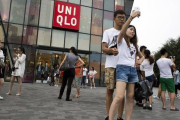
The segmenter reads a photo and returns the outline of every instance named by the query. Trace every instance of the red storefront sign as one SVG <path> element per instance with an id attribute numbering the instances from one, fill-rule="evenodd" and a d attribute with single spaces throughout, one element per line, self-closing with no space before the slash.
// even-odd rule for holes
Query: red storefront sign
<path id="1" fill-rule="evenodd" d="M 75 4 L 66 3 L 66 2 L 55 1 L 54 15 L 53 22 L 53 27 L 62 28 L 73 30 L 79 30 L 80 13 L 80 6 Z"/>

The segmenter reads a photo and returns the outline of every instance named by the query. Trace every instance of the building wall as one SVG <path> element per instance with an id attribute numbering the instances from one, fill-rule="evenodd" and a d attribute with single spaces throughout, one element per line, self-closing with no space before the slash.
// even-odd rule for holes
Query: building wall
<path id="1" fill-rule="evenodd" d="M 58 1 L 62 1 L 81 5 L 80 22 L 80 30 L 77 32 L 73 32 L 64 30 L 60 30 L 52 28 L 53 13 L 54 5 L 54 0 L 0 0 L 0 10 L 2 17 L 7 33 L 8 37 L 8 41 L 10 44 L 11 52 L 15 52 L 17 47 L 21 45 L 25 46 L 27 56 L 26 63 L 26 67 L 25 76 L 23 82 L 32 82 L 34 78 L 33 73 L 35 64 L 36 49 L 32 46 L 37 45 L 64 48 L 69 48 L 72 46 L 76 47 L 79 50 L 90 51 L 93 53 L 89 55 L 89 67 L 94 66 L 96 71 L 98 72 L 96 76 L 96 81 L 97 85 L 103 85 L 104 81 L 104 70 L 105 56 L 106 55 L 102 54 L 101 45 L 103 31 L 110 28 L 114 26 L 113 15 L 113 11 L 120 9 L 128 9 L 127 12 L 132 6 L 132 4 L 128 4 L 128 0 L 66 0 L 56 0 Z M 3 40 L 3 36 L 0 28 L 0 39 Z"/>

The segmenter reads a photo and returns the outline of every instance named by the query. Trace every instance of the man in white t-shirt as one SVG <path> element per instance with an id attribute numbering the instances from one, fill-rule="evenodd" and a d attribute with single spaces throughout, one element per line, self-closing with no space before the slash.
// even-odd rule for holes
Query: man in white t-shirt
<path id="1" fill-rule="evenodd" d="M 113 99 L 113 95 L 115 87 L 116 79 L 116 68 L 118 57 L 116 55 L 118 54 L 117 45 L 117 39 L 119 34 L 122 27 L 125 22 L 126 18 L 126 15 L 124 11 L 122 10 L 118 10 L 114 12 L 114 17 L 115 25 L 114 27 L 104 31 L 102 43 L 102 49 L 104 53 L 106 53 L 105 73 L 105 82 L 107 86 L 106 97 L 106 106 L 107 116 L 105 120 L 109 120 L 109 112 L 111 104 Z M 124 106 L 124 99 L 123 102 L 121 102 L 119 109 L 118 116 L 117 120 L 123 120 L 122 117 Z"/>
<path id="2" fill-rule="evenodd" d="M 87 70 L 88 71 L 86 67 L 85 66 L 84 64 L 83 69 L 83 75 L 81 85 L 83 89 L 83 86 L 85 86 L 86 80 L 87 76 L 86 78 L 87 74 Z"/>
<path id="3" fill-rule="evenodd" d="M 167 58 L 168 54 L 167 50 L 165 49 L 161 49 L 160 54 L 161 52 L 161 57 L 157 62 L 158 67 L 160 71 L 160 77 L 161 89 L 162 93 L 161 91 L 161 97 L 163 105 L 162 109 L 165 110 L 166 110 L 166 106 L 165 95 L 166 89 L 167 89 L 170 95 L 171 106 L 170 110 L 173 111 L 179 111 L 179 109 L 174 106 L 175 96 L 175 87 L 174 80 L 172 75 L 171 68 L 175 68 L 176 66 L 174 62 L 173 58 L 169 59 Z"/>

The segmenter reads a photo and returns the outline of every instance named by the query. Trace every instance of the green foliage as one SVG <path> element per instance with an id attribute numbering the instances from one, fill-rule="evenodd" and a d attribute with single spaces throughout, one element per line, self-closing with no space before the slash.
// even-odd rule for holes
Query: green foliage
<path id="1" fill-rule="evenodd" d="M 163 48 L 167 49 L 169 54 L 168 53 L 168 57 L 171 56 L 175 56 L 175 63 L 178 70 L 180 70 L 180 36 L 177 40 L 173 39 L 172 38 L 167 41 L 163 46 L 164 47 L 162 47 L 156 52 L 154 56 L 157 61 L 161 56 L 160 53 L 161 48 L 162 49 Z M 156 64 L 155 65 L 155 73 L 159 73 L 159 70 Z"/>

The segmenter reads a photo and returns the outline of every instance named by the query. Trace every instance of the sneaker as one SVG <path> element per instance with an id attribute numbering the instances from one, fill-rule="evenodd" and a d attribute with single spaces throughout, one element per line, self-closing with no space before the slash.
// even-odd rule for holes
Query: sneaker
<path id="1" fill-rule="evenodd" d="M 109 116 L 108 115 L 105 119 L 105 120 L 109 120 Z"/>
<path id="2" fill-rule="evenodd" d="M 3 98 L 4 97 L 0 96 L 0 100 L 3 100 Z"/>
<path id="3" fill-rule="evenodd" d="M 149 105 L 148 109 L 151 110 L 152 110 L 152 105 Z"/>
<path id="4" fill-rule="evenodd" d="M 160 98 L 155 95 L 155 96 L 152 97 L 155 99 L 156 99 L 160 100 Z"/>
<path id="5" fill-rule="evenodd" d="M 143 107 L 143 109 L 146 109 L 146 104 L 144 104 Z"/>
<path id="6" fill-rule="evenodd" d="M 91 88 L 92 90 L 92 87 Z"/>

